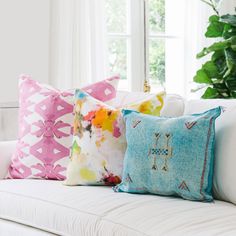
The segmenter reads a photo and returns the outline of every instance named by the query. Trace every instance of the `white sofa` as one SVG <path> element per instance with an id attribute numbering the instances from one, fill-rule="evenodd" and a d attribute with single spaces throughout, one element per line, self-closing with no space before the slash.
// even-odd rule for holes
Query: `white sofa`
<path id="1" fill-rule="evenodd" d="M 63 235 L 86 236 L 134 236 L 138 235 L 155 236 L 198 236 L 211 236 L 215 235 L 220 236 L 232 236 L 236 235 L 236 206 L 230 203 L 217 200 L 212 203 L 206 203 L 186 201 L 179 198 L 150 195 L 144 195 L 121 193 L 114 193 L 110 187 L 80 186 L 70 187 L 62 185 L 60 181 L 34 180 L 0 180 L 0 235 L 6 236 L 11 235 L 23 236 L 34 235 Z M 236 106 L 236 101 L 191 101 L 187 102 L 184 110 L 183 101 L 177 97 L 170 97 L 168 101 L 168 106 L 163 110 L 163 115 L 180 115 L 184 113 L 190 113 L 199 112 L 216 105 L 231 106 Z M 4 178 L 7 171 L 12 153 L 15 148 L 16 141 L 0 142 L 0 179 Z"/>

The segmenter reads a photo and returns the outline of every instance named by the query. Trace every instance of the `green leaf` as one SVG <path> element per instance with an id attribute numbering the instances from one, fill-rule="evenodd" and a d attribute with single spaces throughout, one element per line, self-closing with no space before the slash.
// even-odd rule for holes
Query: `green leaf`
<path id="1" fill-rule="evenodd" d="M 219 51 L 217 51 L 213 53 L 211 59 L 217 67 L 219 74 L 219 79 L 221 76 L 223 80 L 223 75 L 227 69 L 225 58 L 225 52 L 222 50 Z"/>
<path id="2" fill-rule="evenodd" d="M 208 76 L 210 78 L 218 78 L 219 76 L 219 72 L 217 67 L 214 63 L 213 61 L 209 61 L 205 63 L 202 67 L 202 68 Z"/>
<path id="3" fill-rule="evenodd" d="M 231 25 L 235 27 L 236 27 L 236 15 L 232 15 L 228 14 L 226 15 L 224 15 L 220 17 L 220 21 Z"/>
<path id="4" fill-rule="evenodd" d="M 236 35 L 236 27 L 231 26 L 233 25 L 225 24 L 223 35 L 222 35 L 224 39 L 228 39 Z"/>
<path id="5" fill-rule="evenodd" d="M 214 88 L 223 93 L 228 91 L 228 89 L 225 83 L 224 82 L 222 83 L 223 82 L 218 83 L 220 82 L 216 82 L 213 84 L 213 88 Z"/>
<path id="6" fill-rule="evenodd" d="M 230 93 L 230 95 L 232 98 L 236 98 L 236 91 L 234 91 Z"/>
<path id="7" fill-rule="evenodd" d="M 204 70 L 205 69 L 202 69 L 198 70 L 196 75 L 193 80 L 195 80 L 193 81 L 197 83 L 212 84 L 212 81 Z"/>
<path id="8" fill-rule="evenodd" d="M 209 22 L 213 23 L 211 22 L 217 22 L 221 19 L 220 18 L 218 15 L 213 15 L 209 17 Z"/>
<path id="9" fill-rule="evenodd" d="M 209 87 L 208 87 L 205 92 L 202 96 L 203 99 L 210 99 L 217 98 L 219 94 L 217 90 L 218 89 L 216 89 Z"/>
<path id="10" fill-rule="evenodd" d="M 214 62 L 219 59 L 220 59 L 225 56 L 224 53 L 224 51 L 222 50 L 218 51 L 216 51 L 213 53 L 211 58 L 213 62 L 214 60 Z"/>
<path id="11" fill-rule="evenodd" d="M 221 22 L 219 22 L 219 16 L 215 15 L 214 15 L 209 18 L 210 23 L 207 29 L 207 33 L 206 31 L 205 36 L 209 38 L 222 37 L 224 31 L 225 25 L 225 23 Z"/>
<path id="12" fill-rule="evenodd" d="M 236 78 L 231 78 L 227 79 L 225 83 L 226 83 L 227 87 L 232 91 L 236 91 Z"/>
<path id="13" fill-rule="evenodd" d="M 228 49 L 226 50 L 225 51 L 225 56 L 227 68 L 227 70 L 224 75 L 223 78 L 225 78 L 229 76 L 235 68 L 236 66 L 236 54 L 232 49 Z"/>
<path id="14" fill-rule="evenodd" d="M 217 42 L 213 44 L 209 47 L 208 48 L 204 48 L 201 52 L 197 54 L 197 58 L 201 58 L 207 55 L 212 52 L 220 50 L 223 50 L 231 46 L 231 39 L 230 41 L 229 39 L 224 41 L 218 42 Z"/>
<path id="15" fill-rule="evenodd" d="M 236 52 L 230 48 L 224 51 L 228 52 L 227 53 L 228 58 L 232 61 L 232 63 L 236 65 Z"/>
<path id="16" fill-rule="evenodd" d="M 236 51 L 236 36 L 232 36 L 234 37 L 231 37 L 231 46 L 232 50 Z"/>

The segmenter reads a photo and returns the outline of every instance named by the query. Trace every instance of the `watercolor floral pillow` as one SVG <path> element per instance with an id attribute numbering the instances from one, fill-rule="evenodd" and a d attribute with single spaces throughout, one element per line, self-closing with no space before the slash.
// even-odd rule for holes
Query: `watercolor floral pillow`
<path id="1" fill-rule="evenodd" d="M 66 185 L 115 185 L 121 182 L 121 177 L 123 169 L 123 160 L 127 145 L 125 135 L 125 125 L 121 109 L 116 109 L 97 100 L 81 90 L 77 90 L 75 94 L 75 106 L 74 135 L 70 162 L 67 169 L 67 178 L 65 182 Z M 163 106 L 164 94 L 160 94 L 151 98 L 151 101 L 144 101 L 138 104 L 131 105 L 135 111 L 136 110 L 150 113 L 152 110 L 155 115 L 159 115 L 159 111 Z"/>
<path id="2" fill-rule="evenodd" d="M 119 183 L 121 179 L 122 166 L 124 155 L 126 148 L 126 142 L 124 128 L 125 130 L 124 124 L 120 110 L 111 107 L 93 98 L 81 90 L 77 90 L 75 94 L 75 111 L 74 130 L 73 147 L 72 145 L 71 161 L 68 166 L 67 171 L 67 179 L 65 183 L 68 185 L 113 185 Z"/>
<path id="3" fill-rule="evenodd" d="M 139 102 L 130 104 L 124 106 L 123 109 L 129 109 L 137 111 L 144 114 L 152 115 L 156 116 L 160 116 L 161 111 L 164 105 L 164 99 L 166 94 L 163 92 L 152 95 L 151 97 L 150 97 Z"/>

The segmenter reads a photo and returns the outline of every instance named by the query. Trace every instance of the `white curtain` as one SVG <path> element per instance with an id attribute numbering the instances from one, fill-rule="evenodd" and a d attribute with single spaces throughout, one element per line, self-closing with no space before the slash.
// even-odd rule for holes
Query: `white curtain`
<path id="1" fill-rule="evenodd" d="M 205 38 L 205 33 L 207 29 L 208 21 L 210 15 L 214 14 L 213 10 L 206 4 L 199 0 L 185 0 L 185 7 L 186 5 L 184 22 L 185 26 L 184 32 L 185 42 L 185 61 L 184 65 L 185 69 L 184 72 L 185 80 L 186 96 L 191 96 L 195 95 L 199 97 L 198 93 L 191 94 L 191 89 L 195 88 L 195 84 L 192 82 L 197 70 L 201 67 L 202 63 L 207 59 L 205 58 L 200 60 L 196 59 L 196 55 L 205 47 L 211 44 L 213 40 Z"/>
<path id="2" fill-rule="evenodd" d="M 201 65 L 202 61 L 196 59 L 196 54 L 205 46 L 210 43 L 205 37 L 204 34 L 206 30 L 209 16 L 213 13 L 210 7 L 199 0 L 166 0 L 166 35 L 173 35 L 177 36 L 166 40 L 166 49 L 165 53 L 166 67 L 166 89 L 168 93 L 177 93 L 183 96 L 188 96 L 191 88 L 194 75 Z"/>
<path id="3" fill-rule="evenodd" d="M 98 81 L 105 78 L 106 64 L 106 50 L 104 6 L 104 0 L 51 0 L 51 26 L 50 30 L 51 34 L 50 41 L 50 70 L 49 79 L 51 84 L 59 88 L 69 88 L 82 86 L 92 82 Z"/>

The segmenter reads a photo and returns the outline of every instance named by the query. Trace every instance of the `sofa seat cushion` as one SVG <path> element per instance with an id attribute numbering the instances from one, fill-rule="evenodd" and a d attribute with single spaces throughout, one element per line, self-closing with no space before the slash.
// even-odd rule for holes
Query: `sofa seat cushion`
<path id="1" fill-rule="evenodd" d="M 33 227 L 28 226 L 14 222 L 0 219 L 0 235 L 3 236 L 42 236 L 56 236 L 58 235 L 54 234 L 44 231 L 37 229 Z"/>
<path id="2" fill-rule="evenodd" d="M 0 183 L 0 218 L 10 220 L 41 229 L 55 234 L 64 235 L 78 235 L 83 236 L 100 235 L 102 236 L 119 235 L 156 235 L 178 235 L 236 235 L 236 208 L 233 204 L 217 201 L 214 203 L 203 203 L 186 201 L 176 198 L 153 196 L 155 195 L 137 195 L 124 193 L 120 194 L 113 192 L 110 187 L 86 186 L 79 186 L 73 187 L 63 186 L 61 182 L 40 180 L 2 180 Z"/>

